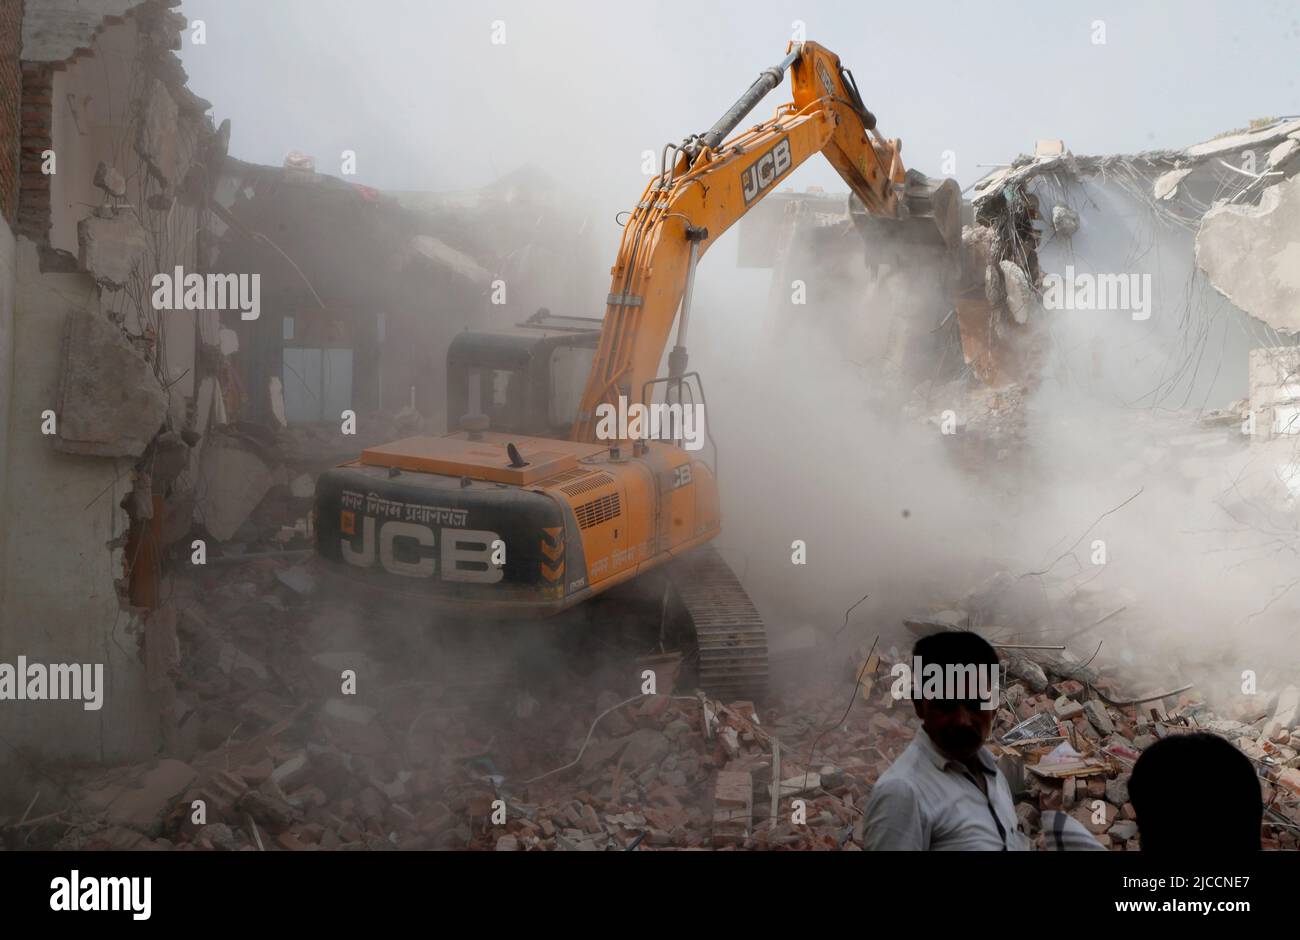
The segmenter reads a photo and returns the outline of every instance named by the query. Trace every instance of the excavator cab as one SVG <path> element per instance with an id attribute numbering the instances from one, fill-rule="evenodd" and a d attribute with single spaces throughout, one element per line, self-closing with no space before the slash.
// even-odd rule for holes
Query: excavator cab
<path id="1" fill-rule="evenodd" d="M 464 331 L 453 340 L 447 354 L 447 422 L 449 432 L 458 429 L 476 433 L 488 431 L 561 439 L 568 438 L 596 352 L 602 322 L 596 318 L 554 316 L 545 307 L 514 329 Z"/>

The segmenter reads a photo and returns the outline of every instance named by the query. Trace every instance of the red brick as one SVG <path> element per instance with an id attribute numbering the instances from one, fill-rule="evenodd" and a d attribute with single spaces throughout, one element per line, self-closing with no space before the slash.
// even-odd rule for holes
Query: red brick
<path id="1" fill-rule="evenodd" d="M 742 844 L 749 837 L 752 812 L 752 777 L 748 771 L 719 771 L 715 785 L 712 840 L 715 846 Z"/>
<path id="2" fill-rule="evenodd" d="M 22 0 L 0 0 L 0 102 L 4 103 L 0 115 L 0 214 L 11 223 L 16 220 L 19 199 L 18 160 L 19 129 L 20 125 L 19 108 L 24 92 L 24 71 L 20 65 L 21 41 L 21 26 L 24 6 Z"/>

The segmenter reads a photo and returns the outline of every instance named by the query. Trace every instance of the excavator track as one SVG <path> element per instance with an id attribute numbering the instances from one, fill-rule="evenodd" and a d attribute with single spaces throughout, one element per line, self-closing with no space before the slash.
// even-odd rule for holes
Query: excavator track
<path id="1" fill-rule="evenodd" d="M 741 700 L 760 701 L 767 692 L 769 670 L 767 637 L 764 622 L 735 574 L 712 545 L 700 548 L 670 564 L 667 574 L 691 622 L 697 643 L 699 685 L 710 696 L 728 701 Z"/>

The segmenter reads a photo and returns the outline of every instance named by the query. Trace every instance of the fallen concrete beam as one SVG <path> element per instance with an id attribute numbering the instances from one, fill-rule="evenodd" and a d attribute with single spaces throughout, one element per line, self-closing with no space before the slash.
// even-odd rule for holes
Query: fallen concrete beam
<path id="1" fill-rule="evenodd" d="M 61 452 L 105 457 L 139 457 L 161 428 L 167 412 L 166 395 L 148 363 L 135 351 L 119 327 L 96 313 L 82 310 L 70 313 L 67 319 L 59 416 L 55 446 Z"/>
<path id="2" fill-rule="evenodd" d="M 1242 310 L 1276 329 L 1291 333 L 1300 332 L 1300 175 L 1265 189 L 1258 206 L 1218 204 L 1204 215 L 1196 240 L 1196 262 L 1216 289 Z"/>
<path id="3" fill-rule="evenodd" d="M 106 216 L 92 215 L 78 222 L 79 265 L 82 269 L 92 274 L 98 283 L 114 290 L 122 288 L 129 280 L 133 272 L 144 258 L 149 248 L 146 232 L 132 211 L 128 209 Z"/>
<path id="4" fill-rule="evenodd" d="M 221 541 L 229 540 L 257 506 L 272 485 L 273 475 L 271 468 L 253 449 L 233 434 L 209 434 L 201 453 L 196 491 L 195 519 L 204 525 L 212 536 Z"/>

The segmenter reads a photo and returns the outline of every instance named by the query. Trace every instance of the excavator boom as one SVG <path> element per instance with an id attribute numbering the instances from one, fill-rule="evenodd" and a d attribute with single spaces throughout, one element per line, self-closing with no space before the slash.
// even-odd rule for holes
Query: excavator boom
<path id="1" fill-rule="evenodd" d="M 642 402 L 646 388 L 656 377 L 673 322 L 679 320 L 677 340 L 669 360 L 670 375 L 681 375 L 686 369 L 685 341 L 695 265 L 710 245 L 805 160 L 822 152 L 870 214 L 904 223 L 913 216 L 902 197 L 907 179 L 900 155 L 901 141 L 884 139 L 876 128 L 876 118 L 864 106 L 852 77 L 836 56 L 814 42 L 791 43 L 785 60 L 764 72 L 709 131 L 665 148 L 661 173 L 652 179 L 626 223 L 615 263 L 600 342 L 571 435 L 574 441 L 595 442 L 598 406 Z M 926 192 L 926 225 L 934 225 L 949 246 L 959 239 L 957 213 L 960 197 L 953 184 Z M 792 79 L 793 101 L 778 108 L 773 117 L 728 140 L 723 140 L 780 81 L 788 68 Z"/>

